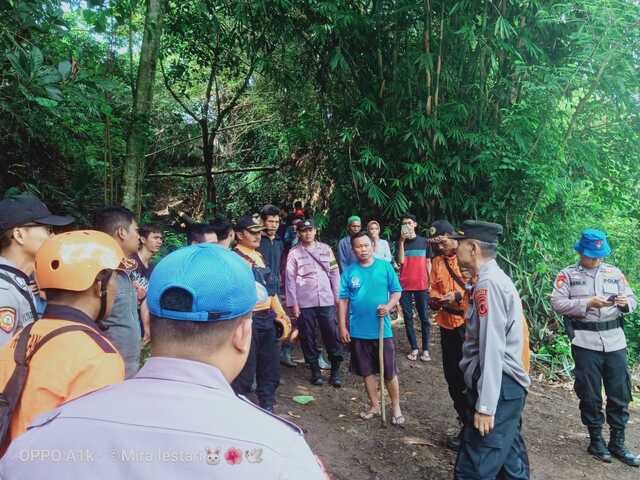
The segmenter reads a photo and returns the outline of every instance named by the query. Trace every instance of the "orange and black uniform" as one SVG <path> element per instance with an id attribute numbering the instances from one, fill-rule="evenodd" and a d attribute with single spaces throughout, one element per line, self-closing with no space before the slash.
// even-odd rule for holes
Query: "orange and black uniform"
<path id="1" fill-rule="evenodd" d="M 262 287 L 258 289 L 258 301 L 253 311 L 252 322 L 252 342 L 248 358 L 243 369 L 232 383 L 232 387 L 237 394 L 246 395 L 250 393 L 254 378 L 257 384 L 256 393 L 260 406 L 265 409 L 272 411 L 276 401 L 276 393 L 280 380 L 280 356 L 275 323 L 276 318 L 286 318 L 286 314 L 280 302 L 276 291 L 268 291 L 270 285 L 267 279 L 271 272 L 265 263 L 261 253 L 257 250 L 238 245 L 234 250 L 251 266 L 256 282 Z"/>
<path id="2" fill-rule="evenodd" d="M 443 369 L 453 403 L 460 420 L 465 411 L 466 399 L 466 387 L 463 374 L 459 367 L 459 363 L 462 358 L 462 347 L 465 337 L 464 314 L 468 304 L 469 297 L 464 287 L 469 279 L 462 275 L 455 255 L 449 256 L 439 255 L 432 259 L 431 281 L 429 293 L 432 305 L 437 309 L 436 321 L 440 327 Z M 440 305 L 437 301 L 450 293 L 454 293 L 458 301 L 452 304 Z"/>
<path id="3" fill-rule="evenodd" d="M 29 364 L 29 371 L 23 394 L 12 416 L 10 435 L 11 441 L 25 431 L 34 418 L 42 413 L 52 410 L 67 401 L 102 387 L 120 382 L 124 379 L 124 363 L 116 348 L 99 332 L 94 321 L 78 309 L 56 304 L 49 304 L 40 320 L 31 329 L 27 353 L 48 333 L 65 326 L 81 324 L 87 331 L 73 331 L 62 333 L 49 341 L 34 355 Z M 0 350 L 0 385 L 4 388 L 13 373 L 15 367 L 14 356 L 18 334 Z"/>

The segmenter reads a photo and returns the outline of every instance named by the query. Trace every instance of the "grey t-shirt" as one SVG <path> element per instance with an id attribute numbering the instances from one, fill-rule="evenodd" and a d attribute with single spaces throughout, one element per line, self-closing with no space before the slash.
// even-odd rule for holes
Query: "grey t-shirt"
<path id="1" fill-rule="evenodd" d="M 129 277 L 124 272 L 118 272 L 117 279 L 118 290 L 111 313 L 103 324 L 109 328 L 103 333 L 113 343 L 120 353 L 125 363 L 125 377 L 130 378 L 136 374 L 140 367 L 141 331 L 138 315 L 136 291 Z"/>

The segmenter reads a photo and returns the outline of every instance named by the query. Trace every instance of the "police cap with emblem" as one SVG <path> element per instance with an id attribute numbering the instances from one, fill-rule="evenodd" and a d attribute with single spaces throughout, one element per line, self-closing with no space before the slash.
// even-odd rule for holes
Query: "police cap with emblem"
<path id="1" fill-rule="evenodd" d="M 455 233 L 455 229 L 448 221 L 444 220 L 435 220 L 431 225 L 429 231 L 429 237 L 436 237 Z"/>
<path id="2" fill-rule="evenodd" d="M 611 253 L 611 249 L 607 239 L 606 233 L 597 229 L 585 229 L 582 233 L 580 240 L 574 245 L 574 249 L 581 255 L 592 258 L 601 258 L 609 256 Z"/>
<path id="3" fill-rule="evenodd" d="M 301 232 L 302 231 L 314 229 L 315 227 L 313 220 L 309 219 L 304 220 L 304 221 L 297 223 L 296 227 L 297 231 Z"/>
<path id="4" fill-rule="evenodd" d="M 451 236 L 451 238 L 460 240 L 471 239 L 481 241 L 487 243 L 497 244 L 503 233 L 503 228 L 500 224 L 482 221 L 472 220 L 468 220 L 462 223 L 460 231 Z"/>
<path id="5" fill-rule="evenodd" d="M 246 230 L 252 233 L 256 233 L 265 230 L 264 226 L 259 219 L 252 215 L 246 215 L 239 218 L 236 223 L 235 227 L 235 231 L 240 232 Z"/>
<path id="6" fill-rule="evenodd" d="M 16 227 L 30 223 L 55 226 L 65 226 L 73 223 L 74 218 L 70 216 L 57 216 L 52 214 L 44 203 L 34 196 L 30 194 L 22 194 L 14 197 L 4 199 L 0 201 L 0 231 L 4 231 Z"/>

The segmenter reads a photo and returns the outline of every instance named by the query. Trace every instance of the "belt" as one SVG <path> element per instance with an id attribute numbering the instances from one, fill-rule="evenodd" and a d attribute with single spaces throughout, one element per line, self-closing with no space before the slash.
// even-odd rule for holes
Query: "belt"
<path id="1" fill-rule="evenodd" d="M 618 319 L 602 322 L 589 322 L 579 321 L 572 319 L 570 320 L 574 330 L 599 331 L 604 331 L 622 328 L 624 324 L 623 317 L 616 318 Z"/>

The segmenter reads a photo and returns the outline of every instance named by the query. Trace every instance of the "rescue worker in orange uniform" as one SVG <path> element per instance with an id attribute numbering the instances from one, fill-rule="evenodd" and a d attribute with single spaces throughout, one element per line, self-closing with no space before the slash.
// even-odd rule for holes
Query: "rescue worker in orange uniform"
<path id="1" fill-rule="evenodd" d="M 440 328 L 440 335 L 442 354 L 443 370 L 459 421 L 462 422 L 466 406 L 466 387 L 463 374 L 458 364 L 462 358 L 462 347 L 465 336 L 465 327 L 464 314 L 467 307 L 469 295 L 465 295 L 465 287 L 469 282 L 469 278 L 461 272 L 456 255 L 457 241 L 449 237 L 455 233 L 452 225 L 446 219 L 433 222 L 430 228 L 430 240 L 437 254 L 432 260 L 431 281 L 429 293 L 431 308 L 436 311 L 436 322 Z M 447 446 L 454 450 L 458 450 L 460 443 L 460 435 L 447 438 Z"/>
<path id="2" fill-rule="evenodd" d="M 42 319 L 26 327 L 15 335 L 12 340 L 0 349 L 0 384 L 4 390 L 15 369 L 14 355 L 19 337 L 23 332 L 29 335 L 27 355 L 37 350 L 28 363 L 29 371 L 23 392 L 12 415 L 9 438 L 12 440 L 25 431 L 30 423 L 37 415 L 54 409 L 63 403 L 86 393 L 124 380 L 124 363 L 118 351 L 100 332 L 100 322 L 109 315 L 117 290 L 115 273 L 124 257 L 123 252 L 113 238 L 101 232 L 85 230 L 64 233 L 46 240 L 35 256 L 35 270 L 39 288 L 46 291 L 48 303 Z M 44 336 L 61 329 L 53 338 L 39 346 Z"/>

